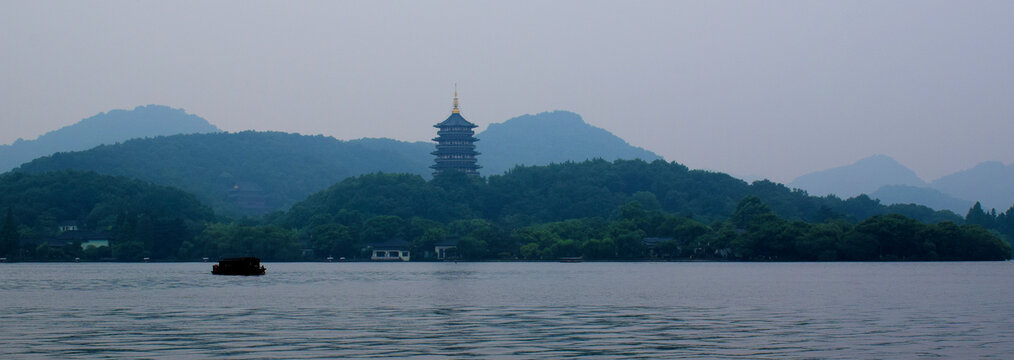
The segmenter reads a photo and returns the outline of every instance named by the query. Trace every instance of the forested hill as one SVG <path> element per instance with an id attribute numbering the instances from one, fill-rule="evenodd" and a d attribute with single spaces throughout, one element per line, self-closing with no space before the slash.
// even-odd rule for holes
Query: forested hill
<path id="1" fill-rule="evenodd" d="M 517 259 L 542 260 L 579 256 L 602 259 L 843 260 L 1009 260 L 1012 247 L 986 228 L 1012 236 L 1014 208 L 1001 215 L 985 214 L 977 204 L 964 226 L 958 216 L 917 206 L 883 206 L 865 196 L 847 200 L 814 197 L 765 181 L 748 184 L 724 174 L 690 170 L 674 162 L 594 161 L 516 168 L 503 175 L 472 177 L 459 172 L 445 172 L 428 181 L 418 174 L 375 173 L 348 178 L 294 205 L 290 211 L 274 213 L 259 220 L 218 218 L 194 196 L 173 188 L 120 177 L 68 171 L 37 174 L 16 172 L 0 175 L 0 210 L 8 210 L 0 229 L 0 256 L 34 260 L 111 259 L 139 262 L 142 258 L 189 260 L 255 255 L 270 260 L 320 260 L 329 255 L 368 260 L 371 244 L 398 238 L 409 240 L 414 259 L 435 260 L 432 250 L 437 242 L 455 241 L 460 259 Z M 108 232 L 111 248 L 61 240 L 67 233 L 57 233 L 56 226 L 71 219 L 85 229 Z"/>
<path id="2" fill-rule="evenodd" d="M 177 189 L 126 178 L 100 175 L 92 172 L 53 172 L 44 174 L 6 173 L 0 176 L 0 211 L 11 214 L 5 223 L 0 249 L 0 256 L 31 258 L 39 260 L 69 260 L 82 255 L 78 245 L 63 250 L 44 246 L 44 239 L 58 236 L 58 225 L 70 221 L 76 222 L 79 230 L 108 232 L 119 241 L 114 243 L 114 250 L 119 258 L 136 261 L 145 256 L 160 258 L 175 257 L 179 249 L 203 229 L 204 223 L 215 219 L 212 210 L 198 201 L 194 196 Z M 104 254 L 94 254 L 98 257 L 111 257 L 107 247 Z M 19 229 L 10 240 L 10 229 Z M 36 249 L 44 252 L 36 255 Z M 19 242 L 21 251 L 17 252 Z"/>
<path id="3" fill-rule="evenodd" d="M 76 151 L 88 149 L 101 144 L 112 144 L 130 139 L 164 135 L 220 132 L 218 128 L 199 116 L 188 114 L 183 110 L 157 105 L 139 106 L 132 110 L 114 110 L 84 119 L 72 125 L 46 133 L 34 140 L 19 140 L 10 145 L 0 145 L 0 172 L 5 172 L 25 162 L 58 152 Z"/>
<path id="4" fill-rule="evenodd" d="M 286 224 L 295 227 L 305 226 L 315 216 L 331 216 L 342 210 L 356 211 L 367 216 L 392 215 L 407 218 L 418 216 L 444 222 L 456 219 L 483 218 L 491 221 L 531 224 L 579 218 L 608 217 L 621 206 L 631 201 L 639 201 L 645 208 L 685 215 L 706 223 L 728 218 L 734 211 L 739 201 L 749 195 L 757 196 L 779 216 L 787 219 L 815 222 L 837 219 L 858 222 L 878 214 L 897 213 L 928 223 L 943 221 L 961 222 L 962 218 L 948 211 L 938 211 L 918 205 L 900 205 L 884 206 L 864 195 L 846 200 L 833 197 L 814 197 L 769 181 L 759 181 L 749 184 L 725 174 L 691 169 L 679 164 L 663 161 L 619 160 L 615 161 L 593 160 L 577 163 L 567 163 L 542 166 L 517 167 L 503 175 L 489 176 L 486 181 L 478 179 L 455 179 L 455 174 L 439 177 L 429 182 L 418 176 L 405 174 L 368 175 L 347 179 L 295 205 L 286 216 Z"/>
<path id="5" fill-rule="evenodd" d="M 465 259 L 512 259 L 549 260 L 564 257 L 583 257 L 590 259 L 861 260 L 1003 260 L 1011 258 L 1011 245 L 978 225 L 959 225 L 962 219 L 950 212 L 937 212 L 921 206 L 883 206 L 864 195 L 847 201 L 831 197 L 818 198 L 765 181 L 748 184 L 725 174 L 690 170 L 676 163 L 598 160 L 530 167 L 518 167 L 505 174 L 479 178 L 456 172 L 442 173 L 430 181 L 412 174 L 372 174 L 349 178 L 293 206 L 289 212 L 264 219 L 276 227 L 295 229 L 305 237 L 318 258 L 330 255 L 357 258 L 369 258 L 369 244 L 399 238 L 409 240 L 413 258 L 433 259 L 434 244 L 455 240 L 458 257 Z M 239 229 L 221 227 L 213 238 L 237 238 Z"/>
<path id="6" fill-rule="evenodd" d="M 124 176 L 177 187 L 193 193 L 220 213 L 232 216 L 257 215 L 287 209 L 290 205 L 347 177 L 376 172 L 392 172 L 418 174 L 426 178 L 430 177 L 434 146 L 432 142 L 407 142 L 388 139 L 363 139 L 343 141 L 329 137 L 270 132 L 219 133 L 150 137 L 158 132 L 135 132 L 140 123 L 176 123 L 182 126 L 195 119 L 211 128 L 195 128 L 190 132 L 218 131 L 202 119 L 167 107 L 150 105 L 130 111 L 116 110 L 87 119 L 76 125 L 50 133 L 39 139 L 69 144 L 87 138 L 97 142 L 91 144 L 123 142 L 76 152 L 65 152 L 72 148 L 22 164 L 16 171 L 35 173 L 70 169 Z M 498 175 L 518 164 L 534 165 L 599 158 L 608 159 L 658 159 L 658 155 L 632 146 L 605 130 L 588 125 L 577 114 L 562 111 L 517 117 L 501 124 L 494 124 L 481 134 L 479 162 L 484 175 Z M 93 133 L 108 133 L 111 137 L 100 142 Z M 126 133 L 145 138 L 126 140 Z"/>
<path id="7" fill-rule="evenodd" d="M 429 158 L 408 155 L 415 151 L 423 151 L 433 146 L 422 143 L 407 143 L 383 139 L 341 141 L 330 137 L 271 132 L 249 132 L 180 135 L 131 140 L 118 144 L 101 146 L 82 152 L 59 153 L 24 164 L 14 171 L 33 173 L 72 169 L 124 176 L 176 187 L 193 193 L 220 213 L 233 216 L 254 215 L 282 209 L 349 176 L 375 172 L 428 173 Z"/>
<path id="8" fill-rule="evenodd" d="M 475 144 L 480 154 L 479 163 L 483 166 L 482 173 L 488 175 L 499 175 L 517 165 L 544 165 L 569 161 L 581 161 L 598 158 L 611 161 L 618 159 L 638 159 L 650 161 L 662 158 L 656 154 L 632 145 L 608 131 L 588 124 L 576 113 L 565 111 L 555 111 L 529 115 L 519 116 L 497 124 L 490 124 L 488 128 L 476 136 L 481 140 Z"/>
<path id="9" fill-rule="evenodd" d="M 376 172 L 412 173 L 428 178 L 431 173 L 433 142 L 406 142 L 388 139 L 363 139 L 343 141 L 329 137 L 269 132 L 241 132 L 168 136 L 132 140 L 79 152 L 59 153 L 26 163 L 16 170 L 33 173 L 71 169 L 125 176 L 177 187 L 193 193 L 220 213 L 233 216 L 256 215 L 287 209 L 290 205 L 347 177 Z M 500 174 L 518 164 L 541 164 L 597 158 L 610 159 L 659 159 L 656 154 L 630 145 L 607 131 L 587 125 L 576 113 L 558 111 L 536 115 L 527 115 L 494 125 L 481 134 L 479 164 L 485 167 L 480 172 L 490 175 Z"/>

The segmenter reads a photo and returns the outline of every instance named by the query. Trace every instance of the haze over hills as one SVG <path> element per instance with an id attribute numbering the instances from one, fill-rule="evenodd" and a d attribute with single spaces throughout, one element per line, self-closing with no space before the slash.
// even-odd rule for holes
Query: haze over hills
<path id="1" fill-rule="evenodd" d="M 34 232 L 45 235 L 61 219 L 74 219 L 91 227 L 112 228 L 125 244 L 109 252 L 136 259 L 142 256 L 165 259 L 250 252 L 250 243 L 278 259 L 297 259 L 308 244 L 324 255 L 343 249 L 342 256 L 355 256 L 370 239 L 411 235 L 416 253 L 449 234 L 461 238 L 460 247 L 469 258 L 540 259 L 560 257 L 575 249 L 606 258 L 632 259 L 647 256 L 641 245 L 645 236 L 683 236 L 683 244 L 721 244 L 724 253 L 709 251 L 715 258 L 807 260 L 934 259 L 982 259 L 964 255 L 921 239 L 914 246 L 896 241 L 929 231 L 962 230 L 962 243 L 1007 244 L 978 228 L 957 227 L 964 220 L 958 215 L 917 205 L 885 205 L 864 195 L 846 199 L 813 196 L 767 180 L 747 183 L 723 173 L 697 170 L 667 160 L 602 160 L 616 155 L 600 150 L 633 148 L 604 130 L 587 126 L 576 114 L 558 112 L 525 117 L 496 126 L 506 130 L 499 140 L 524 149 L 535 148 L 555 155 L 556 144 L 568 149 L 590 149 L 562 159 L 531 153 L 526 161 L 558 163 L 546 166 L 512 166 L 508 172 L 480 178 L 449 170 L 428 181 L 434 144 L 383 139 L 338 140 L 332 137 L 253 131 L 147 137 L 75 152 L 61 152 L 26 163 L 2 178 L 12 181 L 43 179 L 45 185 L 28 193 L 14 192 L 14 202 L 33 203 L 25 196 L 43 194 L 50 202 L 27 216 Z M 104 185 L 104 174 L 120 175 L 181 189 L 195 196 L 168 193 L 135 201 L 149 207 L 123 210 L 124 201 L 86 201 L 108 199 L 107 190 L 99 186 L 71 191 L 77 182 Z M 152 218 L 149 213 L 177 211 L 171 200 L 190 197 L 210 206 L 223 216 L 203 221 L 177 217 Z M 570 235 L 529 237 L 546 223 L 548 228 L 579 226 L 586 239 L 579 246 Z M 903 236 L 887 235 L 898 253 L 879 253 L 880 246 L 869 246 L 871 237 L 856 234 L 901 231 Z M 234 220 L 237 216 L 258 215 L 288 209 L 259 219 Z M 1000 259 L 1009 258 L 1009 247 L 991 250 Z M 439 229 L 446 225 L 448 230 L 475 228 L 458 234 Z M 311 243 L 300 242 L 305 234 L 314 234 Z M 506 236 L 525 229 L 520 239 Z M 547 133 L 545 137 L 525 136 L 540 131 Z M 60 194 L 68 191 L 77 194 L 69 198 Z M 94 172 L 57 172 L 70 169 Z M 80 204 L 74 211 L 58 212 Z M 508 158 L 513 146 L 503 150 Z"/>
<path id="2" fill-rule="evenodd" d="M 406 142 L 389 139 L 363 139 L 344 141 L 322 136 L 248 131 L 237 133 L 194 134 L 136 139 L 117 144 L 100 146 L 86 151 L 58 153 L 26 163 L 16 170 L 33 173 L 69 169 L 94 171 L 104 174 L 125 176 L 178 187 L 194 193 L 220 213 L 231 215 L 255 215 L 283 209 L 307 196 L 347 177 L 374 172 L 390 172 L 417 174 L 429 179 L 432 172 L 434 142 Z M 631 146 L 611 133 L 584 123 L 580 116 L 570 112 L 559 111 L 519 117 L 496 125 L 478 135 L 481 144 L 488 143 L 479 159 L 482 175 L 500 174 L 520 163 L 534 165 L 599 158 L 606 159 L 659 159 L 656 154 Z"/>
<path id="3" fill-rule="evenodd" d="M 412 171 L 412 173 L 417 173 L 428 177 L 431 171 L 428 167 L 433 164 L 434 160 L 430 154 L 434 149 L 434 143 L 430 142 L 408 142 L 385 138 L 361 138 L 363 139 L 350 140 L 349 143 L 355 143 L 364 148 L 376 151 L 394 153 L 413 164 L 421 170 Z"/>
<path id="4" fill-rule="evenodd" d="M 959 215 L 965 215 L 975 202 L 973 201 L 957 198 L 935 189 L 924 187 L 919 187 L 907 185 L 885 185 L 868 195 L 879 200 L 885 205 L 898 204 L 918 204 L 941 210 L 949 210 Z"/>
<path id="5" fill-rule="evenodd" d="M 560 110 L 533 115 L 529 114 L 513 118 L 501 123 L 493 123 L 475 136 L 480 140 L 475 144 L 479 153 L 478 162 L 482 167 L 479 172 L 485 176 L 502 174 L 518 165 L 545 165 L 570 161 L 575 162 L 599 158 L 609 161 L 620 159 L 641 159 L 649 162 L 661 158 L 655 153 L 632 145 L 608 131 L 588 124 L 576 113 Z M 425 165 L 422 172 L 429 178 L 428 167 L 433 161 L 434 142 L 405 142 L 388 139 L 360 139 L 351 140 L 371 149 L 395 152 L 414 162 Z"/>
<path id="6" fill-rule="evenodd" d="M 85 150 L 103 144 L 111 144 L 131 139 L 164 135 L 221 132 L 218 128 L 199 116 L 188 114 L 182 109 L 176 109 L 160 105 L 137 106 L 132 110 L 113 110 L 84 119 L 74 124 L 47 133 L 34 140 L 19 139 L 10 145 L 0 145 L 0 172 L 5 172 L 25 162 L 58 152 Z"/>
<path id="7" fill-rule="evenodd" d="M 986 162 L 969 169 L 954 173 L 928 183 L 919 178 L 909 169 L 886 155 L 875 155 L 852 164 L 801 176 L 791 183 L 791 187 L 802 189 L 812 194 L 821 195 L 832 194 L 844 198 L 863 193 L 879 199 L 885 204 L 904 204 L 913 203 L 927 206 L 937 209 L 947 209 L 961 215 L 966 214 L 975 201 L 980 201 L 986 210 L 994 208 L 1001 212 L 1011 207 L 1014 201 L 1014 164 L 1006 166 L 998 162 Z"/>
<path id="8" fill-rule="evenodd" d="M 12 153 L 46 152 L 73 146 L 88 148 L 98 144 L 122 142 L 129 136 L 149 137 L 79 152 L 63 153 L 39 159 L 23 166 L 22 171 L 33 172 L 67 169 L 90 170 L 105 174 L 121 175 L 179 187 L 195 193 L 221 213 L 231 215 L 254 215 L 282 209 L 344 178 L 371 172 L 404 172 L 430 177 L 434 146 L 432 142 L 407 142 L 389 139 L 363 139 L 343 141 L 328 137 L 278 133 L 246 132 L 216 136 L 174 136 L 149 138 L 159 133 L 214 133 L 220 130 L 205 119 L 166 106 L 148 105 L 129 110 L 115 110 L 85 119 L 78 123 L 46 134 L 33 141 L 19 141 L 10 146 L 0 146 L 0 160 L 15 166 Z M 985 208 L 1007 209 L 1014 201 L 1014 166 L 988 162 L 927 184 L 912 171 L 886 155 L 875 155 L 850 165 L 803 175 L 789 185 L 819 196 L 830 194 L 846 199 L 864 193 L 879 199 L 885 204 L 918 204 L 963 214 L 974 201 L 981 201 Z M 611 161 L 617 159 L 659 160 L 659 155 L 631 145 L 607 131 L 585 123 L 579 115 L 568 111 L 555 111 L 521 116 L 491 126 L 477 135 L 480 171 L 485 176 L 501 174 L 519 165 L 542 165 L 599 158 Z M 252 202 L 237 201 L 238 185 L 254 194 Z"/>
<path id="9" fill-rule="evenodd" d="M 480 141 L 476 143 L 477 150 L 481 153 L 479 163 L 482 167 L 481 172 L 487 175 L 501 174 L 519 165 L 542 165 L 599 158 L 609 161 L 620 159 L 639 159 L 650 161 L 662 158 L 655 153 L 633 146 L 606 130 L 587 124 L 578 114 L 567 111 L 555 111 L 516 117 L 499 124 L 490 124 L 487 129 L 476 136 Z"/>
<path id="10" fill-rule="evenodd" d="M 788 185 L 793 188 L 797 188 L 805 190 L 811 194 L 821 196 L 832 194 L 842 198 L 848 198 L 863 194 L 870 194 L 885 185 L 905 185 L 923 187 L 927 184 L 911 170 L 886 155 L 875 155 L 848 165 L 802 175 Z"/>
<path id="11" fill-rule="evenodd" d="M 960 198 L 969 199 L 981 202 L 983 208 L 988 209 L 994 208 L 999 211 L 1007 210 L 1014 204 L 1014 164 L 1006 165 L 996 161 L 981 163 L 972 168 L 951 174 L 932 181 L 930 186 L 943 192 Z"/>

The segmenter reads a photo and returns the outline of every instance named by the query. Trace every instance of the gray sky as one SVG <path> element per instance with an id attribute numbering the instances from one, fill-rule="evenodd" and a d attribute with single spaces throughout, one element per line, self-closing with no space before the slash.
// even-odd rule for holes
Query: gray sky
<path id="1" fill-rule="evenodd" d="M 587 122 L 687 166 L 787 181 L 805 173 L 846 164 L 879 152 L 893 157 L 929 180 L 991 160 L 1014 162 L 1014 1 L 549 1 L 398 1 L 267 1 L 10 1 L 0 2 L 0 144 L 30 138 L 111 109 L 156 103 L 185 109 L 228 131 L 254 129 L 330 135 L 342 139 L 377 137 L 426 142 L 435 135 L 432 125 L 449 115 L 454 83 L 458 82 L 463 116 L 481 127 L 524 114 L 561 109 L 580 113 Z"/>

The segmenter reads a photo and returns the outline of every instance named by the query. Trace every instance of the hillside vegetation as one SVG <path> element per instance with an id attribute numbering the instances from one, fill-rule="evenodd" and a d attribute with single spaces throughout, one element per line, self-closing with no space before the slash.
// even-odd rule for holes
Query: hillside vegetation
<path id="1" fill-rule="evenodd" d="M 331 213 L 341 208 L 352 209 L 368 214 L 382 214 L 406 217 L 419 215 L 438 221 L 475 217 L 493 220 L 508 218 L 527 219 L 531 222 L 545 222 L 588 217 L 607 217 L 617 208 L 635 197 L 644 198 L 660 210 L 696 218 L 708 222 L 728 217 L 741 199 L 749 195 L 757 196 L 772 208 L 775 214 L 788 219 L 816 222 L 839 218 L 857 222 L 878 214 L 899 213 L 925 222 L 962 221 L 960 217 L 948 211 L 935 211 L 926 207 L 907 205 L 885 206 L 865 196 L 844 200 L 831 196 L 818 198 L 766 180 L 748 184 L 727 174 L 691 169 L 673 162 L 630 160 L 590 160 L 585 162 L 522 167 L 517 167 L 503 175 L 489 176 L 485 182 L 477 179 L 467 182 L 444 185 L 448 179 L 438 178 L 428 182 L 420 177 L 406 174 L 374 174 L 347 179 L 295 205 L 288 214 L 293 226 L 314 214 Z"/>
<path id="2" fill-rule="evenodd" d="M 116 257 L 136 261 L 146 256 L 162 259 L 177 257 L 178 251 L 203 230 L 205 223 L 215 219 L 212 210 L 201 203 L 192 195 L 171 187 L 153 185 L 142 181 L 87 172 L 72 172 L 68 171 L 39 174 L 9 173 L 0 176 L 0 208 L 8 213 L 2 233 L 7 234 L 1 241 L 0 256 L 19 257 L 40 260 L 67 260 L 84 256 L 81 248 L 73 246 L 59 249 L 51 249 L 40 240 L 59 235 L 58 227 L 62 222 L 73 221 L 83 230 L 110 232 L 116 239 L 112 248 L 94 256 L 110 257 L 115 253 Z"/>
<path id="3" fill-rule="evenodd" d="M 479 178 L 449 171 L 429 181 L 410 174 L 370 174 L 347 179 L 268 219 L 274 225 L 298 230 L 319 256 L 362 257 L 366 245 L 398 237 L 412 241 L 414 251 L 424 257 L 434 244 L 445 239 L 458 239 L 460 256 L 467 259 L 547 259 L 581 256 L 591 259 L 629 259 L 850 260 L 994 260 L 1011 258 L 1011 246 L 981 226 L 959 225 L 963 219 L 949 212 L 937 212 L 921 206 L 883 206 L 865 196 L 844 200 L 831 197 L 818 198 L 765 181 L 748 184 L 724 174 L 690 170 L 674 162 L 596 161 L 516 168 L 502 175 Z M 659 238 L 655 244 L 647 244 L 645 238 Z"/>
<path id="4" fill-rule="evenodd" d="M 415 174 L 428 178 L 431 173 L 433 143 L 400 141 L 388 139 L 363 139 L 344 141 L 330 137 L 271 132 L 243 132 L 165 136 L 131 140 L 116 144 L 100 146 L 86 151 L 57 153 L 24 164 L 14 171 L 34 173 L 63 170 L 94 171 L 103 174 L 124 176 L 177 187 L 193 193 L 220 213 L 232 216 L 258 215 L 286 209 L 294 203 L 347 177 L 378 172 Z M 516 118 L 501 124 L 495 124 L 480 135 L 479 148 L 484 152 L 479 159 L 482 174 L 501 174 L 518 164 L 541 165 L 560 162 L 598 158 L 609 159 L 658 159 L 658 155 L 630 145 L 607 131 L 587 125 L 577 114 L 560 111 Z"/>
<path id="5" fill-rule="evenodd" d="M 75 219 L 86 228 L 114 233 L 110 258 L 137 262 L 141 258 L 185 260 L 253 255 L 269 260 L 319 260 L 327 256 L 367 259 L 370 244 L 398 238 L 410 240 L 415 259 L 431 259 L 434 244 L 451 240 L 459 245 L 456 256 L 466 260 L 501 259 L 543 260 L 577 256 L 601 260 L 670 259 L 759 260 L 999 260 L 1011 258 L 1010 245 L 988 229 L 1008 230 L 1014 209 L 1005 214 L 972 212 L 966 226 L 957 215 L 917 206 L 883 206 L 864 196 L 846 200 L 829 197 L 812 197 L 763 180 L 750 185 L 724 174 L 690 170 L 674 162 L 595 161 L 515 168 L 505 174 L 481 178 L 448 171 L 429 181 L 417 174 L 375 173 L 348 178 L 294 205 L 289 212 L 276 212 L 262 219 L 218 219 L 193 196 L 171 188 L 96 173 L 58 172 L 39 174 L 11 173 L 0 177 L 0 206 L 8 207 L 8 218 L 0 229 L 0 255 L 39 259 L 66 259 L 88 254 L 73 246 L 55 250 L 31 240 L 53 235 L 58 222 Z"/>
<path id="6" fill-rule="evenodd" d="M 192 193 L 220 213 L 233 216 L 256 215 L 283 209 L 307 196 L 347 177 L 371 172 L 406 172 L 422 174 L 428 165 L 423 159 L 406 155 L 405 147 L 419 151 L 424 147 L 417 143 L 405 143 L 383 139 L 368 139 L 353 141 L 341 141 L 330 137 L 271 132 L 249 132 L 180 135 L 131 140 L 118 144 L 100 146 L 84 152 L 60 153 L 34 160 L 17 168 L 17 172 L 38 173 L 65 170 L 95 171 L 102 174 L 123 176 L 176 187 Z M 246 191 L 247 203 L 229 196 L 238 190 Z"/>

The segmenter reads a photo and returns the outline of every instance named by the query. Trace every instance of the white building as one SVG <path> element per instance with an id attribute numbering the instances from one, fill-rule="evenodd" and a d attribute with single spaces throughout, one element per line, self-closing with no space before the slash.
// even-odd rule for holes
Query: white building
<path id="1" fill-rule="evenodd" d="M 372 249 L 371 260 L 378 261 L 410 261 L 410 250 L 411 243 L 400 238 L 395 238 L 384 242 L 371 244 L 368 246 Z"/>

